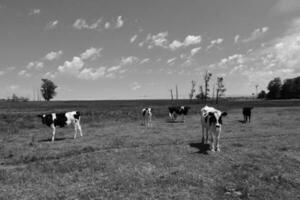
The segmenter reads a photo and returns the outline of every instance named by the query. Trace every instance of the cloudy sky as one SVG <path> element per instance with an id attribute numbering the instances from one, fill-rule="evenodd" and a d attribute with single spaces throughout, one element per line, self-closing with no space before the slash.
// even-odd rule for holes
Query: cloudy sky
<path id="1" fill-rule="evenodd" d="M 57 100 L 77 99 L 122 99 L 169 98 L 169 90 L 178 85 L 180 97 L 187 98 L 191 85 L 191 80 L 197 81 L 197 85 L 202 84 L 205 71 L 213 73 L 211 85 L 215 84 L 217 77 L 223 76 L 227 96 L 250 95 L 255 91 L 255 85 L 259 85 L 259 90 L 265 89 L 268 82 L 275 77 L 290 78 L 300 76 L 300 0 L 150 0 L 50 0 L 0 0 L 0 83 L 2 87 L 0 98 L 4 98 L 14 93 L 32 98 L 40 86 L 42 77 L 50 79 L 59 86 Z"/>

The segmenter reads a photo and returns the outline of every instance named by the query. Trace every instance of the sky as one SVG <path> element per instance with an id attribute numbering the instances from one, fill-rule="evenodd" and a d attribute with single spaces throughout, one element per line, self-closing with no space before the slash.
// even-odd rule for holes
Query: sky
<path id="1" fill-rule="evenodd" d="M 216 83 L 217 77 L 223 77 L 226 90 L 225 96 L 246 96 L 256 92 L 256 84 L 259 90 L 265 90 L 269 81 L 276 77 L 283 79 L 300 76 L 300 0 L 150 0 L 44 0 L 0 0 L 0 86 L 0 98 L 5 98 L 14 94 L 27 97 L 31 99 L 36 98 L 43 78 L 50 79 L 58 86 L 56 100 L 90 100 L 113 99 L 170 99 L 170 88 L 174 91 L 177 84 L 180 98 L 188 98 L 192 80 L 196 81 L 196 93 L 200 92 L 198 86 L 203 85 L 205 72 L 213 73 L 209 84 L 212 89 Z"/>

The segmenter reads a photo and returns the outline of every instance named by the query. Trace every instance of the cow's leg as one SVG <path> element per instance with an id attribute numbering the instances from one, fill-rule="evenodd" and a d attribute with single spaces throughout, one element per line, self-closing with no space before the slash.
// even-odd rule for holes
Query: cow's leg
<path id="1" fill-rule="evenodd" d="M 251 115 L 249 115 L 249 124 L 251 120 Z"/>
<path id="2" fill-rule="evenodd" d="M 78 126 L 76 121 L 72 124 L 74 124 L 75 133 L 74 134 L 74 139 L 76 139 Z"/>
<path id="3" fill-rule="evenodd" d="M 219 141 L 220 139 L 221 127 L 217 130 L 216 131 L 216 149 L 219 153 L 220 149 Z"/>
<path id="4" fill-rule="evenodd" d="M 207 125 L 206 127 L 206 140 L 205 138 L 206 142 L 204 143 L 208 144 L 209 142 L 209 135 L 210 135 L 209 131 L 209 127 Z"/>
<path id="5" fill-rule="evenodd" d="M 149 126 L 152 127 L 152 116 L 149 116 Z"/>
<path id="6" fill-rule="evenodd" d="M 77 121 L 77 127 L 79 131 L 81 138 L 83 136 L 82 129 L 80 123 L 80 121 Z"/>
<path id="7" fill-rule="evenodd" d="M 202 125 L 202 143 L 204 144 L 205 143 L 205 139 L 204 134 L 205 136 L 205 130 L 203 122 Z"/>
<path id="8" fill-rule="evenodd" d="M 211 128 L 210 132 L 211 140 L 210 145 L 211 143 L 210 148 L 213 153 L 215 150 L 215 130 L 212 130 Z"/>
<path id="9" fill-rule="evenodd" d="M 169 112 L 169 116 L 172 121 L 172 117 L 174 116 L 171 115 L 173 114 Z"/>
<path id="10" fill-rule="evenodd" d="M 55 129 L 56 129 L 54 125 L 55 124 L 51 124 L 52 132 L 52 143 L 55 139 Z"/>

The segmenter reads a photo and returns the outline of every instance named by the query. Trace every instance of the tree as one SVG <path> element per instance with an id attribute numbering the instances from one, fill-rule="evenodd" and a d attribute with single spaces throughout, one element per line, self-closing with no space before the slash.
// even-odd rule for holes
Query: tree
<path id="1" fill-rule="evenodd" d="M 263 89 L 259 94 L 258 92 L 257 98 L 260 99 L 265 99 L 267 95 L 265 91 Z"/>
<path id="2" fill-rule="evenodd" d="M 279 99 L 280 97 L 281 90 L 282 84 L 281 79 L 278 77 L 275 78 L 269 82 L 267 89 L 269 90 L 268 95 L 267 93 L 267 98 L 270 99 Z"/>
<path id="3" fill-rule="evenodd" d="M 223 83 L 224 78 L 222 77 L 217 77 L 217 82 L 216 97 L 216 104 L 218 104 L 219 97 L 223 96 L 225 91 L 226 91 L 226 89 Z"/>
<path id="4" fill-rule="evenodd" d="M 199 94 L 196 95 L 196 97 L 198 100 L 202 100 L 203 103 L 204 95 L 203 88 L 201 84 L 199 87 Z"/>
<path id="5" fill-rule="evenodd" d="M 192 80 L 191 83 L 192 83 L 192 87 L 190 92 L 189 95 L 190 102 L 191 102 L 194 96 L 194 94 L 196 90 L 195 91 L 196 81 Z"/>
<path id="6" fill-rule="evenodd" d="M 300 98 L 300 77 L 295 77 L 297 78 L 290 79 L 286 79 L 284 82 L 284 83 L 281 88 L 281 98 L 287 99 L 294 98 Z"/>
<path id="7" fill-rule="evenodd" d="M 42 81 L 41 90 L 40 88 L 41 94 L 46 101 L 50 101 L 50 99 L 52 99 L 57 94 L 55 90 L 57 87 L 51 80 L 47 79 L 41 79 Z"/>
<path id="8" fill-rule="evenodd" d="M 212 74 L 206 71 L 204 78 L 205 84 L 205 88 L 203 89 L 205 89 L 204 93 L 205 91 L 204 95 L 205 105 L 209 94 L 210 89 L 209 91 L 209 82 L 212 75 Z"/>

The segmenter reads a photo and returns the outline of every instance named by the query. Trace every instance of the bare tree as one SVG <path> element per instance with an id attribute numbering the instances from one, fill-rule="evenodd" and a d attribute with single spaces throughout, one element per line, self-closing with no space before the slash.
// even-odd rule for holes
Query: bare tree
<path id="1" fill-rule="evenodd" d="M 196 90 L 195 91 L 196 81 L 192 80 L 191 83 L 192 83 L 192 87 L 190 92 L 189 95 L 190 103 L 192 101 L 194 94 Z"/>
<path id="2" fill-rule="evenodd" d="M 212 74 L 213 73 L 209 73 L 207 70 L 204 77 L 205 84 L 205 88 L 203 89 L 205 89 L 204 93 L 205 91 L 204 96 L 204 101 L 206 105 L 207 102 L 207 98 L 209 94 L 210 89 L 209 88 L 209 82 L 211 78 Z"/>
<path id="3" fill-rule="evenodd" d="M 172 89 L 170 89 L 171 99 L 171 103 L 173 103 L 173 93 Z"/>
<path id="4" fill-rule="evenodd" d="M 219 97 L 223 96 L 225 91 L 226 91 L 226 89 L 223 83 L 224 78 L 222 77 L 217 77 L 217 82 L 216 97 L 216 104 L 218 104 L 219 98 Z"/>
<path id="5" fill-rule="evenodd" d="M 178 86 L 176 84 L 176 104 L 178 104 Z"/>

